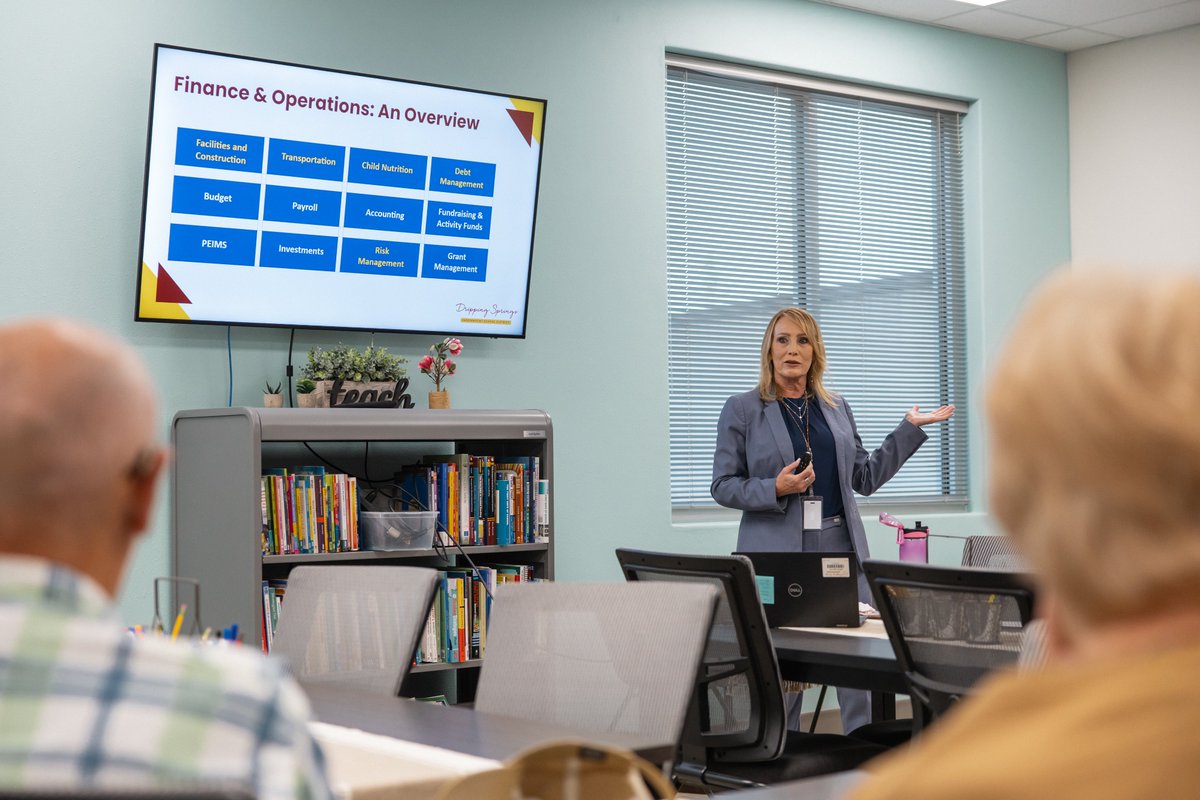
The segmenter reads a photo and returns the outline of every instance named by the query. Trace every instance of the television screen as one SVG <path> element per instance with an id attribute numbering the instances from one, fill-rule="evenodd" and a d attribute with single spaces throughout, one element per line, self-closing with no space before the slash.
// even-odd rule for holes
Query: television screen
<path id="1" fill-rule="evenodd" d="M 524 337 L 546 101 L 160 45 L 155 47 L 136 307 L 137 320 L 464 334 Z"/>

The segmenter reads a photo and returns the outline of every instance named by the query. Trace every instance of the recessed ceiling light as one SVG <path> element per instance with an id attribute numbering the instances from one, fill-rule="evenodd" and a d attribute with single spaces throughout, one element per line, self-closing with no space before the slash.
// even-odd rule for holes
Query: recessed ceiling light
<path id="1" fill-rule="evenodd" d="M 960 2 L 978 6 L 987 6 L 1003 1 L 1001 0 L 957 0 Z"/>

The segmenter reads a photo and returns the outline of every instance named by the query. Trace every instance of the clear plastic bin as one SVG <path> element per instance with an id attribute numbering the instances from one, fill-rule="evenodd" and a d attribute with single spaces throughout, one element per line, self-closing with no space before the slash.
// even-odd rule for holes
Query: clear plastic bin
<path id="1" fill-rule="evenodd" d="M 436 511 L 382 512 L 362 511 L 359 516 L 362 549 L 380 551 L 427 549 L 432 547 L 436 524 Z"/>

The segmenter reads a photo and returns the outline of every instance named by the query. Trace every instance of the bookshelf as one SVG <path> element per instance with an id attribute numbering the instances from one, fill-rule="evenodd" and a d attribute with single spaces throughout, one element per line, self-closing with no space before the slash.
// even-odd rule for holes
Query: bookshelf
<path id="1" fill-rule="evenodd" d="M 433 549 L 277 555 L 263 555 L 260 536 L 262 524 L 261 477 L 264 469 L 324 463 L 359 478 L 361 494 L 372 482 L 387 482 L 400 468 L 425 456 L 463 453 L 501 457 L 538 456 L 542 477 L 550 482 L 549 542 L 502 546 L 482 545 L 464 547 L 476 564 L 528 564 L 538 579 L 553 579 L 554 527 L 553 437 L 550 416 L 538 410 L 279 409 L 238 407 L 181 411 L 173 418 L 171 436 L 175 454 L 171 482 L 172 574 L 199 579 L 203 598 L 203 624 L 220 629 L 236 622 L 248 647 L 261 641 L 262 580 L 283 579 L 297 564 L 345 564 L 402 563 L 446 569 L 466 566 L 462 557 L 449 547 L 443 555 Z M 444 694 L 453 702 L 471 700 L 480 660 L 415 666 L 401 693 L 417 696 Z"/>

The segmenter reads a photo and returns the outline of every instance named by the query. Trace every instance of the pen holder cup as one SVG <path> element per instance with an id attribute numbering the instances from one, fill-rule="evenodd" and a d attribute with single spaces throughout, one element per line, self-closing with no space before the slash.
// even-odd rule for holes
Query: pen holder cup
<path id="1" fill-rule="evenodd" d="M 926 636 L 932 634 L 932 618 L 930 612 L 930 598 L 919 593 L 896 596 L 893 601 L 900 627 L 905 636 L 916 637 Z M 899 591 L 908 591 L 901 588 Z"/>
<path id="2" fill-rule="evenodd" d="M 982 597 L 962 604 L 962 638 L 967 642 L 986 644 L 996 643 L 1000 642 L 1001 622 L 1001 604 Z"/>
<path id="3" fill-rule="evenodd" d="M 964 605 L 959 598 L 952 597 L 948 598 L 937 597 L 928 599 L 930 619 L 930 634 L 933 638 L 941 640 L 962 640 L 963 614 Z"/>

